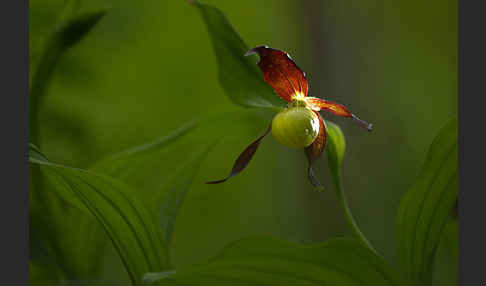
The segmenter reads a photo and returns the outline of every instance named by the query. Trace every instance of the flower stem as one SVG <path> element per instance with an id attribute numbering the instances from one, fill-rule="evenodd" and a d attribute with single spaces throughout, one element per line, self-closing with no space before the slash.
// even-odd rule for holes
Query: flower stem
<path id="1" fill-rule="evenodd" d="M 376 254 L 378 254 L 377 252 L 368 240 L 361 231 L 352 215 L 351 211 L 347 202 L 347 200 L 342 188 L 341 183 L 340 176 L 338 175 L 333 176 L 336 189 L 336 193 L 347 222 L 349 226 L 357 238 L 368 248 Z"/>

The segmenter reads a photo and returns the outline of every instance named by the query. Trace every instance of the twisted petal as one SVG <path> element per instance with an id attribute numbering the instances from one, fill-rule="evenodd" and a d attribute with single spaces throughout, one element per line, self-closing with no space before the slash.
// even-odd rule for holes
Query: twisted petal
<path id="1" fill-rule="evenodd" d="M 305 148 L 305 152 L 308 160 L 308 177 L 312 184 L 320 190 L 323 191 L 324 189 L 323 185 L 321 184 L 315 176 L 312 166 L 313 164 L 321 155 L 324 152 L 326 143 L 326 137 L 327 139 L 326 132 L 325 124 L 323 119 L 317 111 L 314 111 L 317 115 L 319 119 L 319 131 L 318 135 L 312 144 Z"/>
<path id="2" fill-rule="evenodd" d="M 257 53 L 260 57 L 258 65 L 262 72 L 265 80 L 275 91 L 281 98 L 288 102 L 292 100 L 293 97 L 306 97 L 308 90 L 308 83 L 304 72 L 300 69 L 289 55 L 285 52 L 267 47 L 268 46 L 260 46 L 249 50 L 245 55 L 249 55 Z"/>
<path id="3" fill-rule="evenodd" d="M 264 134 L 250 144 L 239 156 L 235 162 L 232 169 L 230 174 L 225 178 L 221 180 L 206 182 L 206 184 L 216 184 L 224 182 L 233 176 L 241 172 L 248 164 L 252 158 L 259 146 L 262 140 L 271 130 L 271 125 L 270 125 Z"/>
<path id="4" fill-rule="evenodd" d="M 360 119 L 355 115 L 350 112 L 346 107 L 340 104 L 330 101 L 318 98 L 312 97 L 306 97 L 305 100 L 313 110 L 317 111 L 324 110 L 332 113 L 338 116 L 352 118 L 362 127 L 367 129 L 368 131 L 372 131 L 372 124 Z"/>

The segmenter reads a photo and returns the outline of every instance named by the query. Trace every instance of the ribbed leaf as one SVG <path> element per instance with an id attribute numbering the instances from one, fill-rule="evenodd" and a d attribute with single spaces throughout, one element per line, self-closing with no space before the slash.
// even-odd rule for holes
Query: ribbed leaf
<path id="1" fill-rule="evenodd" d="M 222 12 L 216 8 L 198 1 L 191 1 L 198 9 L 207 27 L 217 60 L 219 81 L 223 89 L 230 99 L 237 104 L 247 107 L 262 107 L 273 108 L 285 106 L 286 102 L 278 97 L 269 85 L 265 83 L 262 75 L 256 64 L 257 60 L 256 56 L 245 57 L 244 55 L 248 52 L 249 48 L 235 30 Z"/>
<path id="2" fill-rule="evenodd" d="M 453 119 L 441 130 L 432 143 L 427 155 L 426 161 L 415 182 L 402 199 L 399 207 L 397 219 L 398 251 L 401 263 L 408 275 L 407 275 L 413 285 L 429 285 L 432 274 L 432 269 L 435 252 L 441 236 L 442 231 L 457 198 L 458 188 L 458 167 L 457 158 L 458 154 L 457 129 L 457 119 Z"/>
<path id="3" fill-rule="evenodd" d="M 455 263 L 457 266 L 458 260 L 458 249 L 459 245 L 458 240 L 458 219 L 456 218 L 454 219 L 450 219 L 447 223 L 444 230 L 444 240 L 451 258 Z"/>
<path id="4" fill-rule="evenodd" d="M 384 285 L 403 285 L 401 279 L 391 266 L 382 259 L 356 241 L 347 239 L 333 239 L 317 245 L 304 246 L 274 238 L 262 237 L 239 240 L 227 246 L 219 256 L 202 265 L 189 267 L 164 276 L 158 281 L 158 285 L 183 285 L 187 286 L 196 285 L 200 286 L 205 285 L 215 286 L 220 285 L 302 285 L 309 286 L 316 285 L 371 285 L 375 286 Z"/>
<path id="5" fill-rule="evenodd" d="M 133 196 L 134 192 L 130 191 L 127 186 L 113 179 L 99 175 L 93 172 L 64 166 L 47 161 L 45 155 L 43 160 L 39 160 L 39 151 L 31 147 L 32 156 L 28 159 L 31 163 L 39 165 L 43 174 L 50 179 L 54 178 L 63 184 L 56 184 L 55 191 L 65 198 L 70 191 L 72 201 L 79 200 L 90 214 L 100 223 L 117 250 L 131 278 L 134 285 L 141 285 L 140 277 L 147 272 L 159 271 L 167 266 L 167 252 L 159 228 L 144 206 Z"/>

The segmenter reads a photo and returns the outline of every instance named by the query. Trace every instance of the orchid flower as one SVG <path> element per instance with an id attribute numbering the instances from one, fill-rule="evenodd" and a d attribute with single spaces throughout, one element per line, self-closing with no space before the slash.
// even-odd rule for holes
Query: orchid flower
<path id="1" fill-rule="evenodd" d="M 248 164 L 255 153 L 264 137 L 271 132 L 277 141 L 289 147 L 296 148 L 304 148 L 308 161 L 308 176 L 312 184 L 318 188 L 323 189 L 322 185 L 315 176 L 312 166 L 325 150 L 326 142 L 326 124 L 319 112 L 323 110 L 342 117 L 352 118 L 362 127 L 371 131 L 372 125 L 360 119 L 349 111 L 344 105 L 315 97 L 308 97 L 308 84 L 305 73 L 301 70 L 286 52 L 264 46 L 258 46 L 248 51 L 245 55 L 259 54 L 260 59 L 257 64 L 262 72 L 265 82 L 270 85 L 277 94 L 288 103 L 287 107 L 274 117 L 271 124 L 264 134 L 250 144 L 237 158 L 229 175 L 221 180 L 207 182 L 207 184 L 215 184 L 224 182 L 242 171 Z"/>

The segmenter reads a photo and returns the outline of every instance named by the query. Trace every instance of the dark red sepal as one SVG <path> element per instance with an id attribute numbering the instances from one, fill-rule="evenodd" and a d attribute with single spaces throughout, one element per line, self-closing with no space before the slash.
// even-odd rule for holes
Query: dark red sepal
<path id="1" fill-rule="evenodd" d="M 266 46 L 258 46 L 248 51 L 245 55 L 249 55 L 257 53 L 260 57 L 258 65 L 262 72 L 265 80 L 275 91 L 281 98 L 289 103 L 296 94 L 301 94 L 302 96 L 306 96 L 308 91 L 308 83 L 305 74 L 296 64 L 293 60 L 286 52 L 270 48 Z"/>
<path id="2" fill-rule="evenodd" d="M 361 127 L 366 129 L 370 132 L 372 129 L 372 124 L 360 119 L 355 115 L 350 112 L 346 107 L 338 103 L 314 97 L 306 97 L 305 100 L 312 109 L 316 111 L 324 110 L 341 117 L 353 118 Z"/>
<path id="3" fill-rule="evenodd" d="M 271 124 L 264 134 L 250 144 L 239 156 L 235 162 L 231 171 L 230 175 L 225 178 L 221 180 L 206 182 L 206 184 L 216 184 L 224 182 L 235 175 L 241 172 L 248 164 L 252 158 L 259 146 L 262 140 L 271 130 Z"/>

